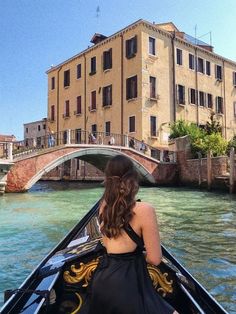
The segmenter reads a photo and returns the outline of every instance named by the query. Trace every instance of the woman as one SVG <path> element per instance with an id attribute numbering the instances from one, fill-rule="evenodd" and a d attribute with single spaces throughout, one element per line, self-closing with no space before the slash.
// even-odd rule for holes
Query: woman
<path id="1" fill-rule="evenodd" d="M 154 208 L 146 203 L 134 201 L 139 188 L 137 173 L 131 160 L 122 155 L 117 155 L 108 162 L 105 171 L 105 190 L 99 210 L 99 221 L 104 245 L 106 249 L 106 253 L 101 259 L 98 267 L 94 274 L 91 285 L 91 300 L 89 314 L 134 314 L 173 313 L 174 309 L 161 298 L 154 289 L 150 278 L 148 274 L 146 262 L 158 265 L 161 261 L 162 257 L 158 227 Z M 143 243 L 146 250 L 146 261 L 143 254 Z"/>

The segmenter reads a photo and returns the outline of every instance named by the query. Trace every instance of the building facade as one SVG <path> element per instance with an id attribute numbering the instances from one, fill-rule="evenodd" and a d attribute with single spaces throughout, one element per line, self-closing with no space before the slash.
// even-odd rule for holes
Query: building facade
<path id="1" fill-rule="evenodd" d="M 10 142 L 14 143 L 16 141 L 16 137 L 13 135 L 6 135 L 0 134 L 0 159 L 3 158 L 8 158 L 8 143 Z"/>
<path id="2" fill-rule="evenodd" d="M 160 147 L 168 142 L 169 128 L 169 123 L 182 119 L 204 126 L 214 112 L 216 119 L 220 121 L 223 134 L 228 141 L 235 134 L 236 128 L 236 63 L 214 53 L 212 47 L 179 31 L 173 23 L 154 24 L 140 20 L 108 37 L 96 33 L 91 41 L 94 45 L 56 66 L 52 67 L 47 71 L 48 77 L 48 126 L 55 132 L 64 132 L 68 129 L 75 130 L 75 134 L 79 135 L 81 131 L 111 133 L 121 134 L 131 136 L 139 140 L 143 140 L 150 145 Z"/>
<path id="3" fill-rule="evenodd" d="M 48 132 L 47 127 L 47 120 L 48 119 L 44 118 L 41 120 L 23 124 L 24 130 L 24 141 L 26 146 L 35 147 L 46 147 L 47 141 L 47 136 Z"/>

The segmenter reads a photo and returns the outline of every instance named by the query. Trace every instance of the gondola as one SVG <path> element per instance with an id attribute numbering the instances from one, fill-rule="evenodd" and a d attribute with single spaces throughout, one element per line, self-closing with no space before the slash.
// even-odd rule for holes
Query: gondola
<path id="1" fill-rule="evenodd" d="M 17 313 L 29 314 L 36 313 L 62 313 L 81 314 L 85 313 L 90 280 L 97 266 L 99 259 L 104 249 L 101 243 L 101 236 L 99 229 L 97 217 L 97 213 L 99 202 L 97 202 L 89 212 L 84 217 L 50 253 L 43 260 L 21 285 L 19 289 L 5 291 L 5 302 L 0 313 L 4 314 Z M 223 308 L 200 284 L 168 251 L 164 246 L 162 246 L 163 256 L 161 264 L 157 266 L 149 265 L 147 267 L 157 293 L 167 300 L 179 313 L 188 314 L 206 313 L 207 314 L 225 314 L 227 313 Z"/>

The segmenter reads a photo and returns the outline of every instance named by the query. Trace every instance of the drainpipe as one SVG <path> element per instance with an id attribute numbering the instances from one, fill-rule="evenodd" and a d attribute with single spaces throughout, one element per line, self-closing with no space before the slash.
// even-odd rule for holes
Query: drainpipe
<path id="1" fill-rule="evenodd" d="M 85 143 L 86 143 L 87 129 L 87 117 L 88 119 L 87 115 L 86 94 L 87 90 L 86 79 L 86 56 L 84 53 L 84 129 L 85 133 L 84 135 L 85 139 Z"/>
<path id="2" fill-rule="evenodd" d="M 227 139 L 227 127 L 226 123 L 227 119 L 226 108 L 226 98 L 225 83 L 225 62 L 223 59 L 223 85 L 224 83 L 223 92 L 224 98 L 223 105 L 224 121 L 224 138 Z"/>
<path id="3" fill-rule="evenodd" d="M 124 92 L 124 88 L 123 84 L 124 84 L 123 78 L 124 74 L 124 65 L 123 54 L 124 44 L 123 40 L 123 36 L 121 33 L 121 131 L 122 143 L 123 145 L 123 141 L 124 125 L 123 127 L 124 121 L 123 117 L 124 115 L 124 104 L 123 100 Z"/>
<path id="4" fill-rule="evenodd" d="M 171 39 L 172 49 L 172 59 L 173 75 L 173 121 L 176 122 L 176 79 L 175 62 L 175 47 L 174 43 L 176 35 L 175 37 L 175 30 Z"/>
<path id="5" fill-rule="evenodd" d="M 195 59 L 194 61 L 195 65 L 194 63 L 195 69 L 195 84 L 196 92 L 194 93 L 196 93 L 195 97 L 196 95 L 196 99 L 197 113 L 197 126 L 199 126 L 199 108 L 198 97 L 199 99 L 198 94 L 199 94 L 198 91 L 198 71 L 197 66 L 198 68 L 197 53 L 197 47 L 195 47 Z"/>
<path id="6" fill-rule="evenodd" d="M 57 72 L 57 123 L 56 127 L 57 139 L 57 145 L 59 145 L 59 72 L 61 71 L 62 67 L 60 67 Z"/>

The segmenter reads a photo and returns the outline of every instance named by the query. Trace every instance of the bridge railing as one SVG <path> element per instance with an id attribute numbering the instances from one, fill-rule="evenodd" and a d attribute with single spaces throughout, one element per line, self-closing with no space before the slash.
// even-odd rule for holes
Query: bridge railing
<path id="1" fill-rule="evenodd" d="M 35 138 L 29 138 L 22 141 L 13 142 L 13 158 L 19 157 L 23 155 L 31 154 L 37 151 L 42 150 L 48 149 L 54 147 L 69 144 L 83 144 L 106 145 L 112 145 L 124 147 L 128 147 L 147 155 L 158 160 L 165 161 L 175 161 L 175 157 L 170 159 L 171 155 L 169 151 L 167 158 L 165 155 L 167 151 L 163 149 L 159 149 L 143 142 L 135 138 L 130 136 L 107 132 L 90 132 L 78 129 L 74 130 L 68 130 L 55 133 L 51 132 L 51 133 L 44 136 L 39 137 Z"/>

